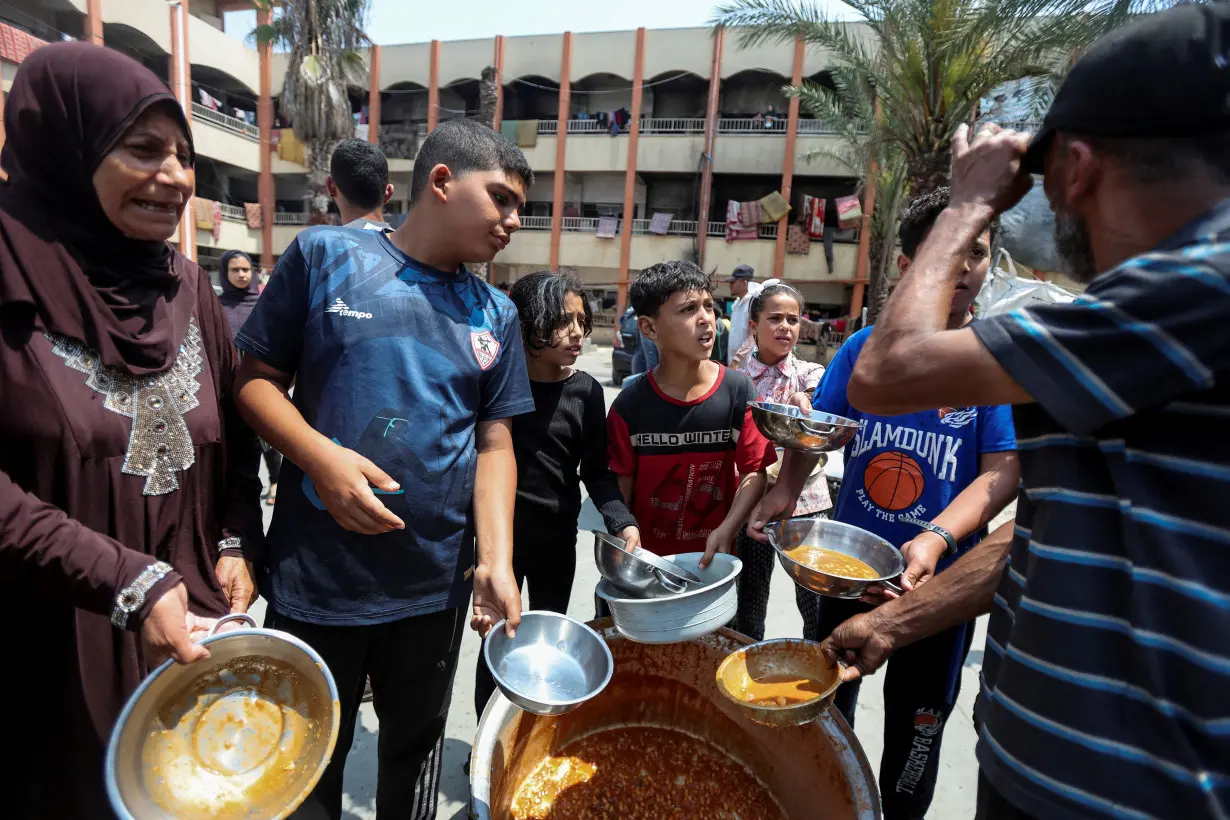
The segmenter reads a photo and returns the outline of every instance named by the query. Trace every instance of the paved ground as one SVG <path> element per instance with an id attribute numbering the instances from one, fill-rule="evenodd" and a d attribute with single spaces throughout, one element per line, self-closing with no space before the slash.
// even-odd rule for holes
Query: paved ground
<path id="1" fill-rule="evenodd" d="M 985 619 L 980 619 L 973 648 L 963 672 L 960 702 L 945 732 L 943 767 L 928 820 L 960 820 L 973 817 L 977 770 L 974 756 L 975 734 L 971 719 L 985 637 Z M 477 726 L 473 703 L 474 671 L 480 645 L 476 634 L 468 630 L 462 647 L 444 749 L 445 755 L 438 806 L 439 820 L 459 820 L 467 816 L 468 782 L 463 770 Z M 375 817 L 376 754 L 378 723 L 371 704 L 364 704 L 347 765 L 345 784 L 345 818 L 368 820 Z M 587 500 L 579 524 L 577 573 L 568 614 L 586 621 L 593 617 L 593 589 L 599 578 L 592 559 L 592 539 L 587 530 L 602 527 L 602 520 Z M 863 685 L 856 715 L 857 734 L 874 769 L 878 769 L 883 722 L 882 676 L 874 676 Z M 774 575 L 765 637 L 800 636 L 802 622 L 795 608 L 791 582 L 779 567 Z M 610 386 L 610 347 L 593 347 L 582 356 L 578 366 L 605 384 L 608 404 L 620 391 Z M 258 619 L 263 618 L 264 601 L 252 608 Z"/>

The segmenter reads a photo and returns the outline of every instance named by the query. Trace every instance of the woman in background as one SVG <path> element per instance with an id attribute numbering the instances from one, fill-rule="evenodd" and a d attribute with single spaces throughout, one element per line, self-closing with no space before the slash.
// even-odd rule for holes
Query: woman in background
<path id="1" fill-rule="evenodd" d="M 245 252 L 237 250 L 229 250 L 221 256 L 220 269 L 222 276 L 222 293 L 219 298 L 230 327 L 232 338 L 243 326 L 259 298 L 263 285 L 254 277 L 252 260 Z M 277 485 L 283 456 L 262 440 L 261 446 L 269 477 L 269 487 L 263 496 L 267 505 L 272 506 L 276 503 Z"/>

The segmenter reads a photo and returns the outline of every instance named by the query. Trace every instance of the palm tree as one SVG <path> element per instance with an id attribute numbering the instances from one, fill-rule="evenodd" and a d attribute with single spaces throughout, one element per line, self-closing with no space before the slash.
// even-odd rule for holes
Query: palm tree
<path id="1" fill-rule="evenodd" d="M 489 65 L 483 68 L 480 76 L 478 121 L 490 128 L 494 128 L 495 114 L 498 95 L 498 72 L 494 66 Z M 471 273 L 485 281 L 489 280 L 490 267 L 488 263 L 475 263 L 467 266 Z"/>
<path id="2" fill-rule="evenodd" d="M 809 82 L 787 89 L 811 115 L 834 126 L 840 138 L 838 149 L 818 152 L 844 157 L 856 176 L 864 176 L 870 157 L 878 160 L 880 197 L 872 219 L 869 313 L 873 320 L 886 295 L 897 215 L 905 199 L 948 184 L 951 161 L 950 138 L 960 124 L 976 121 L 983 113 L 980 102 L 1006 83 L 1024 81 L 1036 109 L 1043 109 L 1074 56 L 1107 31 L 1137 14 L 1175 4 L 1168 0 L 843 0 L 860 18 L 846 23 L 825 15 L 814 0 L 726 0 L 716 10 L 713 24 L 734 30 L 742 47 L 769 42 L 788 43 L 797 37 L 832 54 L 832 89 Z M 878 98 L 881 115 L 874 114 Z"/>
<path id="3" fill-rule="evenodd" d="M 308 184 L 311 195 L 312 222 L 325 221 L 329 200 L 325 183 L 332 150 L 338 141 L 354 136 L 354 124 L 348 88 L 366 84 L 364 49 L 371 43 L 364 31 L 370 0 L 287 0 L 269 25 L 259 26 L 252 32 L 256 41 L 288 49 L 289 57 L 280 100 L 281 110 L 291 122 L 295 135 L 308 149 L 310 156 Z M 273 10 L 274 0 L 254 0 L 261 10 Z"/>

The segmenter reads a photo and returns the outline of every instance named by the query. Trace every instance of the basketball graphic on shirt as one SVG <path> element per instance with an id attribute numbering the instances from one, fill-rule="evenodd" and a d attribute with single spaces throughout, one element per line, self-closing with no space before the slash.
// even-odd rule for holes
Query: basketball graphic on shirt
<path id="1" fill-rule="evenodd" d="M 870 460 L 864 472 L 864 485 L 866 493 L 872 502 L 883 509 L 891 511 L 903 510 L 915 504 L 921 496 L 924 488 L 924 478 L 922 468 L 914 459 L 902 452 L 893 451 L 881 453 Z"/>

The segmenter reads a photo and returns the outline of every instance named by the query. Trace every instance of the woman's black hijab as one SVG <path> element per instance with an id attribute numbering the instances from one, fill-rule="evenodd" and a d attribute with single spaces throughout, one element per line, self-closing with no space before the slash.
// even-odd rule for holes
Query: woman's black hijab
<path id="1" fill-rule="evenodd" d="M 251 263 L 251 257 L 241 250 L 228 250 L 222 256 L 220 262 L 220 273 L 222 292 L 219 298 L 233 335 L 241 329 L 259 298 L 259 284 L 255 269 L 251 279 L 247 288 L 239 288 L 231 282 L 228 275 L 229 265 L 232 260 L 241 257 Z"/>
<path id="2" fill-rule="evenodd" d="M 112 49 L 86 43 L 58 43 L 37 49 L 21 64 L 5 103 L 6 140 L 0 160 L 9 180 L 0 189 L 0 309 L 23 303 L 33 306 L 36 328 L 78 340 L 97 353 L 103 364 L 137 377 L 164 371 L 173 364 L 195 308 L 197 267 L 162 241 L 138 240 L 124 236 L 103 212 L 93 185 L 94 172 L 134 122 L 153 106 L 161 106 L 178 119 L 191 146 L 191 134 L 182 111 L 164 83 L 148 69 Z"/>

